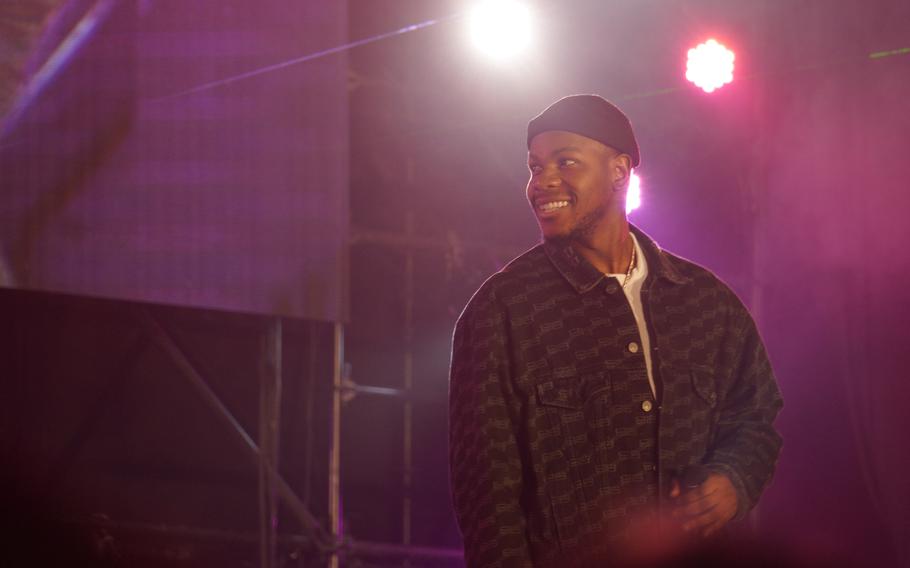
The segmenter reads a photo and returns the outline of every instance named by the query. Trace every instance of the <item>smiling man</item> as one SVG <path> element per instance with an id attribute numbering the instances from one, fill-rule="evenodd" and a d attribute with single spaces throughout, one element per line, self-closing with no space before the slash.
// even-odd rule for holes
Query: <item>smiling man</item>
<path id="1" fill-rule="evenodd" d="M 629 120 L 617 107 L 596 95 L 575 95 L 558 100 L 528 124 L 528 197 L 544 241 L 491 277 L 470 300 L 455 328 L 450 381 L 450 461 L 453 498 L 468 566 L 607 566 L 650 551 L 685 534 L 704 539 L 747 514 L 771 479 L 782 442 L 772 424 L 783 403 L 753 319 L 734 293 L 709 271 L 663 250 L 625 218 L 625 200 L 632 169 L 640 164 L 639 149 Z"/>

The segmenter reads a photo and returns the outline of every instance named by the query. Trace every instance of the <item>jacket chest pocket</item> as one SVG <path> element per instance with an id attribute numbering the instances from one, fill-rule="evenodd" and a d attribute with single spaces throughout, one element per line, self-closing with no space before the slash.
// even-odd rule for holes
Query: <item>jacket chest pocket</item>
<path id="1" fill-rule="evenodd" d="M 716 424 L 719 401 L 719 395 L 713 369 L 699 367 L 684 368 L 665 369 L 664 376 L 663 420 L 661 427 L 665 447 L 673 448 L 682 467 L 700 461 L 706 451 L 712 444 Z"/>
<path id="2" fill-rule="evenodd" d="M 536 384 L 538 431 L 542 433 L 542 447 L 549 451 L 568 450 L 569 456 L 580 455 L 590 443 L 592 432 L 605 429 L 609 421 L 609 407 L 612 396 L 612 388 L 609 372 L 600 369 L 578 373 L 568 377 L 545 380 Z"/>
<path id="3" fill-rule="evenodd" d="M 613 396 L 611 378 L 609 371 L 598 369 L 562 378 L 548 378 L 535 384 L 536 407 L 534 413 L 536 437 L 532 440 L 533 453 L 544 480 L 538 488 L 539 495 L 549 503 L 551 518 L 559 539 L 564 545 L 574 541 L 583 528 L 593 526 L 602 521 L 601 507 L 595 505 L 605 481 L 599 467 L 603 460 L 598 454 L 598 445 L 612 438 L 609 413 Z"/>
<path id="4" fill-rule="evenodd" d="M 696 368 L 691 371 L 690 376 L 692 388 L 701 402 L 710 409 L 714 409 L 717 404 L 717 390 L 713 372 L 709 369 Z"/>

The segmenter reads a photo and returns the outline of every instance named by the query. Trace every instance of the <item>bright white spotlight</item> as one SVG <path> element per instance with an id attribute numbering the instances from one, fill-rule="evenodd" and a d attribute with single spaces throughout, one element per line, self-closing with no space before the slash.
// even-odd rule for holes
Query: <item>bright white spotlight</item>
<path id="1" fill-rule="evenodd" d="M 475 46 L 492 58 L 498 60 L 505 60 L 519 53 L 529 45 L 531 37 L 532 18 L 529 8 L 521 2 L 514 0 L 485 0 L 474 7 L 470 14 L 470 31 L 472 40 Z"/>
<path id="2" fill-rule="evenodd" d="M 706 92 L 709 93 L 733 81 L 733 76 L 735 53 L 713 39 L 709 40 L 688 51 L 686 78 Z"/>
<path id="3" fill-rule="evenodd" d="M 626 213 L 628 214 L 641 206 L 641 181 L 639 176 L 633 172 L 630 177 L 629 186 L 627 191 L 626 206 Z"/>

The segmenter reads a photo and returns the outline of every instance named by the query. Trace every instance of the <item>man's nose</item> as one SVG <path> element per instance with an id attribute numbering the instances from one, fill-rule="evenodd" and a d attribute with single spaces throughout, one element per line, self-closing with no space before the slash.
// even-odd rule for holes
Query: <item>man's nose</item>
<path id="1" fill-rule="evenodd" d="M 559 188 L 561 181 L 558 170 L 551 168 L 546 168 L 538 177 L 537 186 L 542 189 L 550 189 Z"/>

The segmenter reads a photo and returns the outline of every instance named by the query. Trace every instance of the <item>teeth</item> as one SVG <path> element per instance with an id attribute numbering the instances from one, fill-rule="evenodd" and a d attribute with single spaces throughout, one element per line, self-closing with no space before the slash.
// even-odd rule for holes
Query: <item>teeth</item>
<path id="1" fill-rule="evenodd" d="M 569 201 L 559 201 L 555 202 L 551 202 L 543 203 L 537 207 L 543 212 L 548 212 L 565 207 L 569 205 Z"/>

